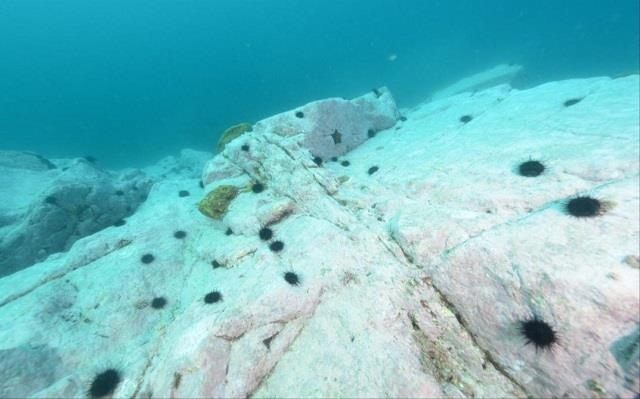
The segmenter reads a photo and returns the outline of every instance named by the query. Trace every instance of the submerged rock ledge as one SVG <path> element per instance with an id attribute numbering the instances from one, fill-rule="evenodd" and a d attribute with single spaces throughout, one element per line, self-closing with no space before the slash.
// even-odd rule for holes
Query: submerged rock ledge
<path id="1" fill-rule="evenodd" d="M 351 101 L 330 98 L 266 119 L 228 144 L 203 169 L 204 190 L 189 186 L 191 195 L 179 194 L 193 180 L 159 180 L 150 191 L 148 200 L 120 227 L 108 228 L 76 242 L 69 251 L 0 280 L 0 397 L 81 397 L 94 392 L 96 378 L 113 397 L 588 397 L 631 396 L 640 390 L 638 261 L 639 169 L 638 75 L 618 79 L 600 78 L 554 82 L 521 92 L 505 85 L 430 102 L 399 114 L 386 88 Z M 221 185 L 239 190 L 217 221 L 198 211 L 198 202 Z M 595 200 L 594 210 L 579 206 L 580 216 L 567 203 L 578 196 Z"/>

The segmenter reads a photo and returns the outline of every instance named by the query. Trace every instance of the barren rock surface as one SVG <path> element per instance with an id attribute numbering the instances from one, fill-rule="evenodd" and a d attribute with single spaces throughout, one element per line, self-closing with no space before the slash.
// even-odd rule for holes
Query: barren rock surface
<path id="1" fill-rule="evenodd" d="M 361 97 L 362 104 L 333 99 L 303 105 L 303 119 L 293 110 L 257 123 L 255 129 L 233 141 L 203 169 L 204 190 L 192 176 L 161 179 L 151 189 L 148 200 L 121 227 L 111 227 L 77 241 L 70 250 L 0 280 L 0 397 L 84 397 L 96 374 L 112 367 L 123 377 L 113 397 L 632 397 L 639 389 L 639 271 L 632 261 L 638 259 L 639 221 L 639 76 L 619 79 L 600 78 L 554 82 L 521 92 L 506 86 L 446 98 L 398 113 L 388 92 Z M 223 184 L 241 189 L 221 221 L 210 220 L 196 209 L 201 197 Z M 538 350 L 520 334 L 520 321 L 536 316 L 558 332 L 559 340 L 550 350 Z M 578 218 L 566 214 L 566 202 L 577 195 L 591 195 L 607 207 L 596 217 Z M 538 177 L 520 177 L 516 167 L 531 158 L 542 161 L 547 169 Z M 271 228 L 274 236 L 263 241 L 258 234 L 263 227 Z M 156 309 L 150 304 L 155 297 L 166 298 L 166 306 Z M 341 144 L 328 139 L 335 129 L 342 133 Z M 215 291 L 219 300 L 208 304 L 205 297 Z M 372 119 L 390 126 L 377 125 L 369 138 Z M 391 127 L 388 120 L 405 115 Z"/>

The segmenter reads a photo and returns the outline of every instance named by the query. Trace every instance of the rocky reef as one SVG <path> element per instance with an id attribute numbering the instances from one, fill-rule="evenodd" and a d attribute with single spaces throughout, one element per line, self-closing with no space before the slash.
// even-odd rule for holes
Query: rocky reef
<path id="1" fill-rule="evenodd" d="M 108 226 L 119 223 L 134 212 L 147 196 L 151 183 L 150 179 L 139 170 L 129 170 L 116 174 L 103 170 L 91 157 L 50 161 L 36 154 L 3 150 L 0 154 L 0 183 L 3 187 L 0 209 L 0 277 L 10 274 L 44 259 L 54 253 L 68 250 L 79 238 L 90 235 Z"/>
<path id="2" fill-rule="evenodd" d="M 111 226 L 121 227 L 146 199 L 153 183 L 159 180 L 192 178 L 198 180 L 203 166 L 209 157 L 209 153 L 187 150 L 183 150 L 179 157 L 169 156 L 145 169 L 127 169 L 115 172 L 101 167 L 99 162 L 90 156 L 81 158 L 48 160 L 38 154 L 14 151 L 0 151 L 0 182 L 2 186 L 0 206 L 0 277 L 8 275 L 45 259 L 50 255 L 68 250 L 79 239 Z"/>
<path id="3" fill-rule="evenodd" d="M 264 120 L 229 142 L 204 166 L 201 179 L 190 176 L 155 180 L 146 202 L 119 227 L 109 227 L 74 242 L 69 251 L 0 279 L 0 397 L 11 397 L 335 397 L 631 397 L 640 390 L 638 228 L 639 208 L 639 79 L 637 75 L 617 79 L 599 78 L 553 82 L 520 92 L 506 85 L 454 95 L 399 112 L 388 90 L 381 88 L 355 100 L 331 99 L 314 102 Z"/>

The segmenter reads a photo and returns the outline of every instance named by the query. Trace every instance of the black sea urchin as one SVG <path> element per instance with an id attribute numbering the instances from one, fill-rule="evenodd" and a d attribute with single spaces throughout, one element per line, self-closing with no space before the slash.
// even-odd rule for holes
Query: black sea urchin
<path id="1" fill-rule="evenodd" d="M 291 285 L 296 285 L 296 286 L 300 284 L 300 280 L 297 274 L 293 272 L 286 272 L 284 275 L 284 277 L 285 281 Z"/>
<path id="2" fill-rule="evenodd" d="M 281 251 L 284 247 L 284 243 L 281 241 L 278 240 L 273 242 L 269 245 L 269 247 L 273 252 L 277 252 Z"/>
<path id="3" fill-rule="evenodd" d="M 558 341 L 558 336 L 556 331 L 546 322 L 537 316 L 535 316 L 519 322 L 519 330 L 520 332 L 526 340 L 526 344 L 533 344 L 537 350 L 550 350 Z"/>
<path id="4" fill-rule="evenodd" d="M 527 161 L 522 163 L 518 166 L 518 171 L 521 176 L 528 177 L 536 177 L 540 175 L 544 172 L 545 168 L 544 164 L 539 161 L 531 159 Z"/>
<path id="5" fill-rule="evenodd" d="M 273 235 L 273 231 L 269 228 L 267 227 L 263 227 L 265 228 L 260 229 L 259 234 L 260 239 L 264 240 L 266 241 L 271 239 Z"/>
<path id="6" fill-rule="evenodd" d="M 222 300 L 222 296 L 220 292 L 216 291 L 209 292 L 211 293 L 206 294 L 204 298 L 204 302 L 207 304 L 212 304 L 218 302 Z"/>
<path id="7" fill-rule="evenodd" d="M 592 217 L 597 216 L 601 214 L 603 210 L 603 205 L 601 201 L 597 199 L 593 198 L 589 196 L 578 196 L 571 199 L 566 203 L 565 208 L 566 212 L 571 215 L 575 217 Z"/>
<path id="8" fill-rule="evenodd" d="M 113 393 L 118 385 L 121 381 L 121 377 L 119 372 L 114 369 L 108 369 L 95 376 L 93 381 L 90 387 L 88 392 L 89 396 L 93 398 L 97 398 L 104 397 Z"/>
<path id="9" fill-rule="evenodd" d="M 166 298 L 162 297 L 155 297 L 151 302 L 151 307 L 155 309 L 162 309 L 167 303 L 167 302 Z"/>

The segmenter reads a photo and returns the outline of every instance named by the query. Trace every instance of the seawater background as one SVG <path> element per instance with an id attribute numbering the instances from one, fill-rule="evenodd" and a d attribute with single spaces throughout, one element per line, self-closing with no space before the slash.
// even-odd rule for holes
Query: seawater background
<path id="1" fill-rule="evenodd" d="M 158 0 L 1 0 L 0 5 L 0 149 L 32 150 L 49 157 L 95 156 L 107 167 L 141 166 L 184 147 L 211 150 L 222 130 L 236 122 L 257 120 L 312 100 L 333 96 L 354 97 L 380 85 L 388 85 L 400 106 L 411 106 L 458 79 L 502 62 L 515 62 L 526 67 L 516 83 L 521 88 L 552 80 L 638 72 L 639 65 L 639 0 L 305 0 L 190 0 L 180 1 Z"/>

